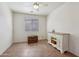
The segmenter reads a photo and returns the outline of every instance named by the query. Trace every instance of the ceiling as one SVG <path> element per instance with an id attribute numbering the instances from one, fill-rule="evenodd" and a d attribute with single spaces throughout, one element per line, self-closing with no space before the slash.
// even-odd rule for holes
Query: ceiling
<path id="1" fill-rule="evenodd" d="M 49 5 L 47 6 L 43 6 L 39 7 L 39 11 L 38 11 L 33 8 L 33 3 L 35 2 L 9 2 L 8 4 L 12 11 L 16 12 L 25 13 L 31 14 L 42 15 L 47 15 L 52 11 L 59 7 L 60 6 L 64 4 L 64 2 L 42 2 L 40 3 L 47 4 Z"/>

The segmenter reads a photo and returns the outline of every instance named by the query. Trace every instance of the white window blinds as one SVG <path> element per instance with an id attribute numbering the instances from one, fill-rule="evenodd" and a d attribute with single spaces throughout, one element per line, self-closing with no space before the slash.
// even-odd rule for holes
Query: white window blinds
<path id="1" fill-rule="evenodd" d="M 38 19 L 36 19 L 32 18 L 34 19 L 30 18 L 31 19 L 25 18 L 25 31 L 38 31 L 39 30 L 39 26 L 38 23 L 39 25 Z"/>

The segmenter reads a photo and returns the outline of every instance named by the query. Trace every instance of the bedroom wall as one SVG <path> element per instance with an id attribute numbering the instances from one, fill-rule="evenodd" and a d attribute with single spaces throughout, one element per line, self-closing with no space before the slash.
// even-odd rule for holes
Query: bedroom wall
<path id="1" fill-rule="evenodd" d="M 29 32 L 27 31 L 26 33 L 25 28 L 25 24 L 24 17 L 26 16 L 27 18 L 28 14 L 19 13 L 15 13 L 13 14 L 14 28 L 14 42 L 23 42 L 27 41 L 27 36 L 32 35 L 38 35 L 39 40 L 44 39 L 46 39 L 47 38 L 46 33 L 46 16 L 42 16 L 30 15 L 31 16 L 37 17 L 39 20 L 39 31 L 35 32 Z"/>
<path id="2" fill-rule="evenodd" d="M 0 56 L 9 46 L 10 48 L 10 46 L 12 43 L 12 14 L 10 10 L 6 4 L 1 2 L 0 5 Z"/>
<path id="3" fill-rule="evenodd" d="M 48 16 L 47 23 L 47 31 L 50 32 L 51 32 L 54 28 L 56 32 L 61 32 L 70 33 L 69 47 L 69 51 L 78 56 L 79 56 L 79 3 L 75 2 L 77 3 L 73 2 L 75 3 L 66 3 L 55 10 L 51 12 Z"/>

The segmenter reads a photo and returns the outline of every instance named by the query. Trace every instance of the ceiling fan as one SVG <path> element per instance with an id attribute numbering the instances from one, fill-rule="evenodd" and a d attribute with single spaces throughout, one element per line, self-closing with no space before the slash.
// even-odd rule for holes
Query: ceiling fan
<path id="1" fill-rule="evenodd" d="M 45 7 L 49 5 L 42 2 L 35 2 L 33 3 L 33 7 L 35 10 L 39 10 L 40 7 Z"/>

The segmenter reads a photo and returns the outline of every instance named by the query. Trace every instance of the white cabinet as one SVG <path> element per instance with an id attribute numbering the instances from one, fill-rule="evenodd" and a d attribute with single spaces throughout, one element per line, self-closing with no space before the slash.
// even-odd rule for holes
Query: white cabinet
<path id="1" fill-rule="evenodd" d="M 51 44 L 53 47 L 57 48 L 58 50 L 60 50 L 61 53 L 63 53 L 68 50 L 68 41 L 69 41 L 69 34 L 68 33 L 52 33 L 50 32 L 48 33 L 48 43 Z M 53 37 L 53 40 L 52 37 Z M 53 42 L 52 42 L 53 41 Z M 56 41 L 56 42 L 55 41 Z M 54 42 L 55 42 L 55 43 Z"/>

